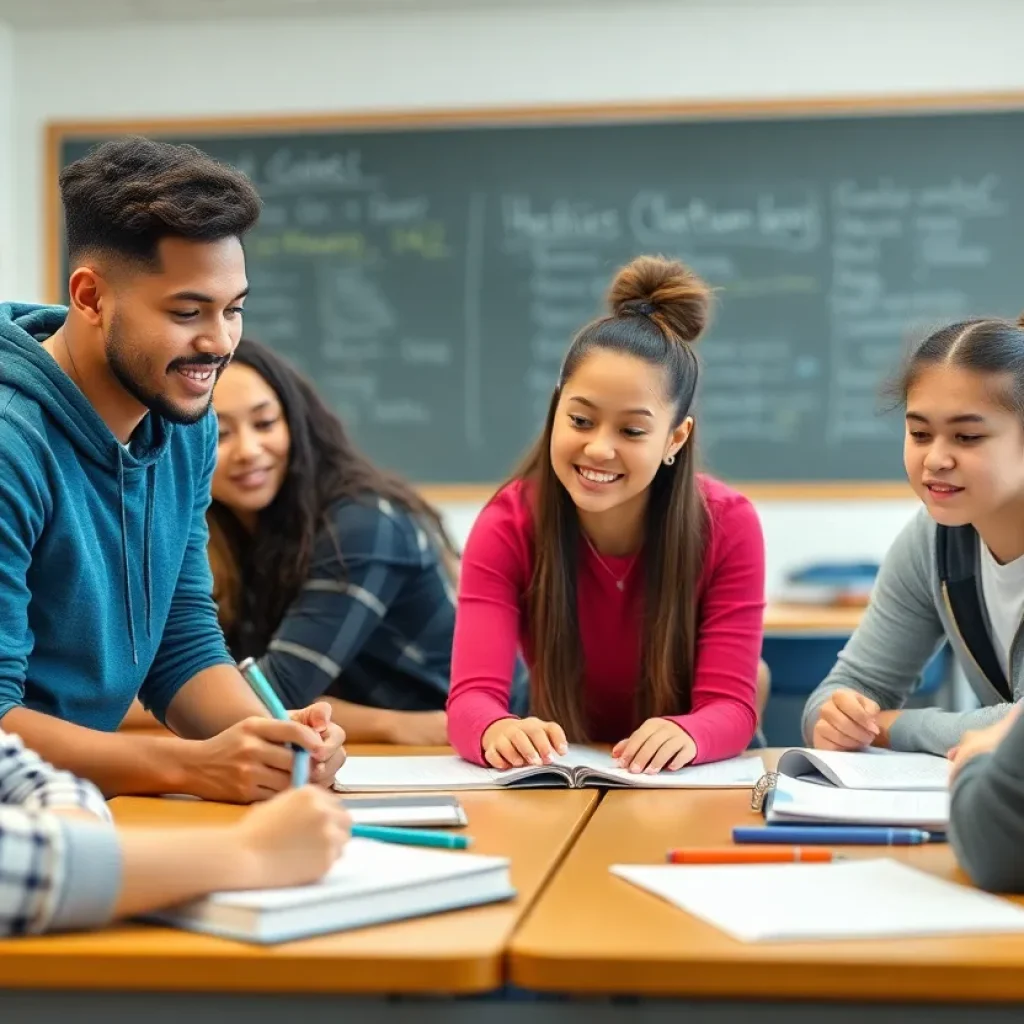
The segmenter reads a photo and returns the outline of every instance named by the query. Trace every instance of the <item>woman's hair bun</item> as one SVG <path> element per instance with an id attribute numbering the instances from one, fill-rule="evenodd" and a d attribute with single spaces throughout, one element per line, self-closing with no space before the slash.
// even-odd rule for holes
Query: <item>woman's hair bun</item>
<path id="1" fill-rule="evenodd" d="M 610 287 L 607 298 L 613 316 L 647 315 L 684 342 L 692 343 L 701 335 L 710 317 L 711 301 L 711 289 L 700 277 L 680 261 L 654 256 L 640 256 L 620 269 Z"/>

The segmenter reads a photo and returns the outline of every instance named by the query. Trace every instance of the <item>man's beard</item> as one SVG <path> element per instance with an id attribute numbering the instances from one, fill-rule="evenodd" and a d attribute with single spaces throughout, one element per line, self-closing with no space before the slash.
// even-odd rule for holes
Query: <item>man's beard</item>
<path id="1" fill-rule="evenodd" d="M 119 319 L 115 314 L 106 341 L 105 352 L 108 364 L 114 376 L 125 391 L 152 412 L 173 423 L 189 426 L 200 421 L 207 413 L 212 400 L 213 390 L 211 386 L 207 401 L 197 409 L 193 407 L 183 408 L 172 401 L 165 393 L 148 388 L 141 379 L 145 359 L 132 351 L 131 344 L 120 329 Z M 215 365 L 215 384 L 227 362 L 217 358 L 206 357 L 197 359 L 176 361 L 172 366 L 198 365 Z"/>

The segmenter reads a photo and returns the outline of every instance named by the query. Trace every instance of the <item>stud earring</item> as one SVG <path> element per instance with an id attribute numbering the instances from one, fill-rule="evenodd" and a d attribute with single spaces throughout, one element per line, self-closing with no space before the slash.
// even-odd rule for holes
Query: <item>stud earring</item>
<path id="1" fill-rule="evenodd" d="M 664 462 L 665 466 L 671 466 L 675 463 L 676 459 L 675 454 L 670 454 L 665 457 Z"/>

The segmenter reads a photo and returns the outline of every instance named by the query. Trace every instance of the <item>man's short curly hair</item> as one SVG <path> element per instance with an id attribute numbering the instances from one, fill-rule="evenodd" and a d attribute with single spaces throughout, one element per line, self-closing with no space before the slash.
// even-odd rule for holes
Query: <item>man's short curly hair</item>
<path id="1" fill-rule="evenodd" d="M 155 268 L 159 265 L 158 246 L 164 237 L 177 237 L 200 242 L 212 242 L 231 237 L 241 238 L 258 220 L 262 203 L 252 182 L 240 171 L 210 157 L 193 146 L 169 144 L 140 137 L 125 137 L 101 144 L 84 157 L 65 167 L 59 178 L 69 257 L 73 263 L 88 254 L 106 253 Z"/>

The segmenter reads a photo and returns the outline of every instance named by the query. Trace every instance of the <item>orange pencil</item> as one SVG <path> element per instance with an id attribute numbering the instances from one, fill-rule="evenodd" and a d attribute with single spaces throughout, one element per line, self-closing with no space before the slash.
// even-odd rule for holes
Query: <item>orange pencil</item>
<path id="1" fill-rule="evenodd" d="M 667 857 L 668 863 L 681 864 L 748 864 L 800 862 L 807 863 L 820 863 L 843 859 L 842 855 L 836 855 L 831 850 L 819 848 L 804 848 L 798 847 L 776 847 L 762 850 L 749 848 L 698 849 L 675 849 L 668 852 Z"/>

